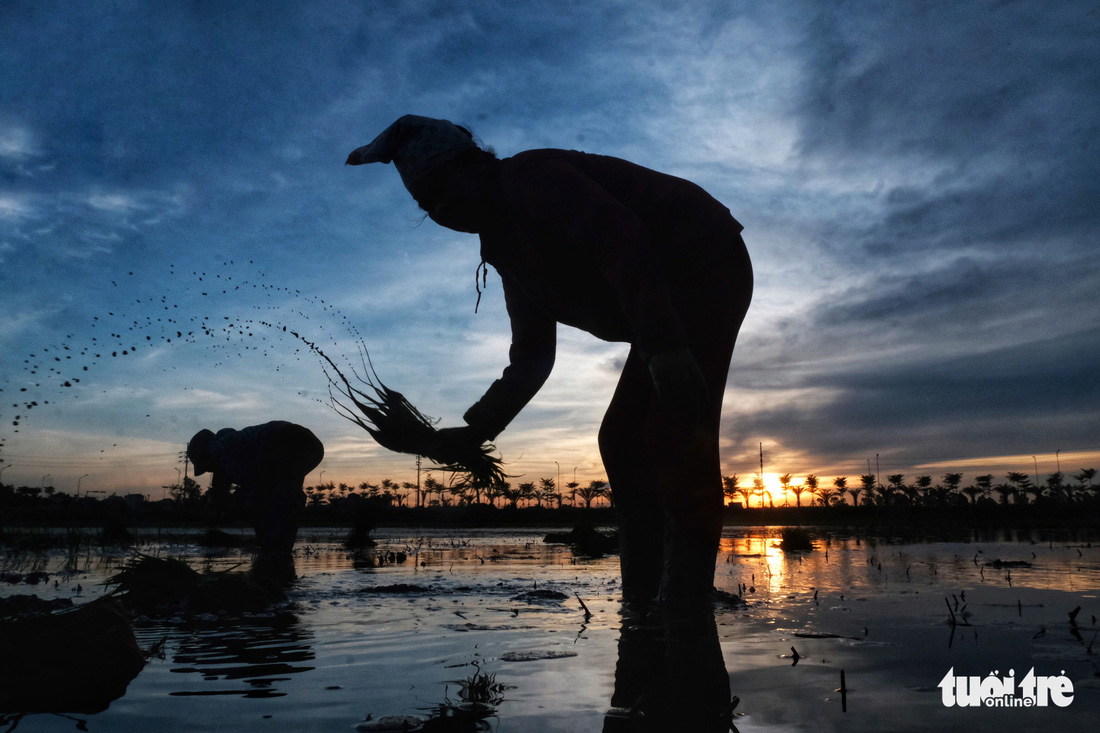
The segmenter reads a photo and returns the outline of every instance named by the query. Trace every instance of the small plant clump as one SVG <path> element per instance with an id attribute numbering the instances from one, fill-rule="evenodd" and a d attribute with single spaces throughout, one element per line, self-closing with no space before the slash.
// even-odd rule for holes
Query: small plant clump
<path id="1" fill-rule="evenodd" d="M 781 532 L 781 537 L 780 548 L 786 552 L 808 552 L 813 550 L 813 537 L 806 529 L 799 527 L 785 527 Z"/>
<path id="2" fill-rule="evenodd" d="M 617 536 L 603 533 L 590 526 L 584 525 L 577 525 L 569 532 L 550 532 L 544 538 L 544 542 L 554 544 L 568 544 L 576 555 L 591 557 L 600 557 L 617 552 L 619 548 L 619 542 Z"/>
<path id="3" fill-rule="evenodd" d="M 344 541 L 344 545 L 348 550 L 359 551 L 375 547 L 377 543 L 370 535 L 377 525 L 374 514 L 367 508 L 359 508 L 356 513 L 353 526 Z"/>
<path id="4" fill-rule="evenodd" d="M 513 687 L 496 681 L 496 674 L 478 672 L 468 678 L 459 681 L 460 689 L 459 696 L 462 701 L 469 704 L 493 706 L 498 705 L 504 700 L 504 693 Z"/>
<path id="5" fill-rule="evenodd" d="M 259 583 L 247 574 L 227 571 L 199 573 L 182 560 L 171 558 L 158 558 L 146 555 L 138 555 L 125 563 L 120 571 L 105 582 L 114 588 L 112 592 L 128 607 L 143 613 L 171 613 L 180 612 L 237 614 L 262 611 L 284 598 L 283 594 L 275 588 Z"/>

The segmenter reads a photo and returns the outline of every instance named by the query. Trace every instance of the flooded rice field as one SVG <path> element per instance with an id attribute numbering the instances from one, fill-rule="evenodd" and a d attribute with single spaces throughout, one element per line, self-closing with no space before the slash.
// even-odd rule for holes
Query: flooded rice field
<path id="1" fill-rule="evenodd" d="M 332 530 L 303 532 L 295 552 L 294 573 L 281 602 L 258 612 L 131 614 L 135 635 L 148 660 L 118 698 L 98 714 L 0 712 L 0 731 L 277 731 L 651 731 L 635 712 L 656 700 L 689 713 L 730 692 L 738 699 L 731 723 L 737 731 L 907 731 L 996 729 L 1010 731 L 1091 729 L 1100 710 L 1100 671 L 1097 618 L 1100 614 L 1100 535 L 1081 531 L 971 532 L 949 538 L 854 535 L 835 529 L 815 529 L 812 552 L 783 552 L 776 528 L 727 528 L 716 568 L 716 586 L 746 601 L 719 604 L 712 615 L 673 622 L 625 612 L 620 601 L 617 557 L 576 558 L 567 546 L 543 543 L 544 530 L 380 530 L 373 551 L 350 554 Z M 0 597 L 28 594 L 85 603 L 106 593 L 104 581 L 133 560 L 135 551 L 28 552 L 5 548 Z M 212 549 L 147 531 L 137 551 L 154 557 L 183 559 L 196 570 L 247 570 L 252 558 L 244 549 Z"/>

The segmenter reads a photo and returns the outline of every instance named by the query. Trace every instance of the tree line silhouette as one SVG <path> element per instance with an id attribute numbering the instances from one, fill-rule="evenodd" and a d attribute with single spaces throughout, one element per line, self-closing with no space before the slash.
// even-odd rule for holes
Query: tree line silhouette
<path id="1" fill-rule="evenodd" d="M 830 485 L 823 483 L 816 475 L 810 474 L 799 484 L 792 484 L 793 476 L 788 473 L 778 477 L 782 497 L 793 496 L 797 507 L 801 507 L 803 494 L 807 496 L 809 505 L 828 507 L 887 507 L 891 506 L 942 507 L 988 504 L 1052 504 L 1067 505 L 1097 501 L 1097 487 L 1093 483 L 1097 469 L 1086 468 L 1071 477 L 1076 483 L 1068 482 L 1065 474 L 1060 471 L 1050 474 L 1042 484 L 1034 483 L 1027 473 L 1011 471 L 997 484 L 993 474 L 976 475 L 972 482 L 963 487 L 963 473 L 944 473 L 937 483 L 930 474 L 918 476 L 911 482 L 906 482 L 904 474 L 889 475 L 885 484 L 873 473 L 859 475 L 857 483 L 844 476 L 835 476 Z M 729 502 L 739 501 L 748 508 L 754 499 L 758 507 L 774 506 L 774 497 L 766 487 L 760 474 L 756 474 L 748 485 L 741 485 L 741 478 L 735 474 L 723 478 L 725 496 Z"/>
<path id="2" fill-rule="evenodd" d="M 993 474 L 976 475 L 964 486 L 963 473 L 945 473 L 936 480 L 930 475 L 921 475 L 908 482 L 903 474 L 888 475 L 884 483 L 873 473 L 862 474 L 854 480 L 839 475 L 826 482 L 811 473 L 797 484 L 790 473 L 779 475 L 779 493 L 767 488 L 760 473 L 745 483 L 735 474 L 723 478 L 726 503 L 756 510 L 782 507 L 867 509 L 944 508 L 1026 505 L 1053 507 L 1100 506 L 1100 486 L 1095 485 L 1096 470 L 1088 467 L 1068 477 L 1060 471 L 1047 476 L 1043 484 L 1035 483 L 1027 473 L 1010 471 L 998 483 Z M 318 517 L 354 516 L 364 510 L 375 510 L 391 517 L 407 510 L 440 510 L 464 508 L 483 510 L 590 510 L 615 506 L 613 490 L 604 479 L 582 484 L 571 480 L 560 489 L 553 477 L 518 483 L 505 481 L 448 485 L 429 474 L 419 483 L 383 479 L 377 483 L 363 482 L 356 484 L 329 482 L 304 487 L 308 513 Z M 206 515 L 209 501 L 204 486 L 186 475 L 178 483 L 165 486 L 163 499 L 149 502 L 144 495 L 105 496 L 103 491 L 87 492 L 81 497 L 56 490 L 54 486 L 30 487 L 0 483 L 0 507 L 8 511 L 21 509 L 69 514 L 137 511 L 149 517 L 196 519 Z"/>
<path id="3" fill-rule="evenodd" d="M 559 492 L 555 479 L 549 478 L 515 484 L 505 481 L 486 483 L 446 484 L 428 474 L 422 482 L 397 482 L 387 478 L 377 483 L 362 482 L 357 485 L 330 482 L 304 487 L 307 499 L 307 509 L 326 507 L 336 509 L 354 509 L 361 504 L 398 508 L 418 508 L 478 505 L 503 508 L 559 508 L 566 506 L 589 508 L 613 504 L 610 488 L 605 480 L 593 480 L 585 485 L 572 481 L 564 485 L 565 492 Z M 133 504 L 146 502 L 143 495 L 92 497 L 90 493 L 103 494 L 102 491 L 86 492 L 84 498 L 57 491 L 54 486 L 35 487 L 0 484 L 0 506 L 16 507 L 47 506 L 69 508 L 107 502 Z M 164 486 L 164 498 L 159 502 L 186 508 L 200 507 L 207 503 L 207 490 L 192 477 L 187 476 L 177 483 Z"/>

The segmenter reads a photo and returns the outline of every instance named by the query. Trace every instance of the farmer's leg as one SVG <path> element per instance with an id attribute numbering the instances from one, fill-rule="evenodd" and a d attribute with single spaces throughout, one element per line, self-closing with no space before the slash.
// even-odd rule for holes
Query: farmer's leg
<path id="1" fill-rule="evenodd" d="M 662 491 L 667 521 L 665 533 L 664 568 L 660 591 L 661 601 L 692 602 L 706 598 L 713 587 L 714 566 L 722 528 L 723 500 L 718 449 L 717 425 L 711 419 L 689 422 L 660 420 L 649 422 L 650 437 L 665 446 L 654 462 Z"/>
<path id="2" fill-rule="evenodd" d="M 300 479 L 284 478 L 275 480 L 265 489 L 266 501 L 262 502 L 255 518 L 255 530 L 262 554 L 290 554 L 294 545 L 306 499 Z"/>
<path id="3" fill-rule="evenodd" d="M 722 404 L 733 347 L 751 298 L 752 286 L 751 266 L 740 237 L 736 236 L 730 256 L 710 265 L 693 279 L 688 287 L 677 288 L 678 306 L 692 352 L 707 384 L 709 401 L 701 415 L 690 423 L 665 416 L 649 423 L 650 441 L 668 446 L 660 463 L 660 484 L 665 496 L 669 525 L 666 536 L 665 567 L 661 591 L 662 600 L 689 602 L 708 595 L 713 587 L 714 566 L 721 536 L 724 499 L 722 488 L 719 437 Z"/>
<path id="4" fill-rule="evenodd" d="M 293 547 L 306 500 L 303 489 L 304 477 L 320 463 L 324 452 L 322 444 L 311 431 L 299 425 L 289 425 L 276 435 L 268 449 L 268 456 L 265 461 L 267 468 L 266 504 L 262 507 L 257 518 L 256 528 L 262 551 L 266 552 L 289 553 Z"/>
<path id="5" fill-rule="evenodd" d="M 663 559 L 664 521 L 661 496 L 652 466 L 653 456 L 644 442 L 644 427 L 657 397 L 646 366 L 632 349 L 628 357 L 612 400 L 599 431 L 599 446 L 614 500 L 620 544 L 620 559 L 624 599 L 643 601 L 655 598 L 659 589 Z"/>

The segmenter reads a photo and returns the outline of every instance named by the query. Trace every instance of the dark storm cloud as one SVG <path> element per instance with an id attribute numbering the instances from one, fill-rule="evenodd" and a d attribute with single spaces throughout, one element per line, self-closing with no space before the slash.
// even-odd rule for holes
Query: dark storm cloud
<path id="1" fill-rule="evenodd" d="M 1093 146 L 1088 134 L 1096 129 L 1095 117 L 1086 113 L 1098 107 L 1093 91 L 1100 81 L 1099 51 L 1094 43 L 1100 16 L 1095 4 L 1072 2 L 984 2 L 960 3 L 856 3 L 823 5 L 808 27 L 805 45 L 807 69 L 802 124 L 803 151 L 879 156 L 936 155 L 963 163 L 991 154 L 1036 159 L 1051 152 L 1064 161 Z"/>
<path id="2" fill-rule="evenodd" d="M 1084 255 L 1043 263 L 1040 251 L 1034 259 L 1023 256 L 1004 256 L 998 259 L 963 256 L 926 271 L 889 273 L 841 293 L 832 294 L 814 311 L 808 332 L 824 339 L 840 334 L 857 335 L 894 334 L 889 340 L 899 344 L 911 337 L 918 344 L 938 334 L 962 331 L 974 338 L 972 349 L 979 351 L 1007 342 L 1022 343 L 1048 337 L 1052 332 L 1080 328 L 1080 324 L 1057 316 L 1058 312 L 1072 312 L 1091 301 L 1091 289 L 1081 279 L 1081 272 L 1093 264 L 1092 256 Z M 1042 331 L 1030 332 L 1012 327 L 1012 319 L 1055 319 Z"/>
<path id="3" fill-rule="evenodd" d="M 806 72 L 799 85 L 797 157 L 808 170 L 825 171 L 835 181 L 859 181 L 850 195 L 839 190 L 818 209 L 819 225 L 810 235 L 832 262 L 808 307 L 777 322 L 773 333 L 749 336 L 739 384 L 829 395 L 822 399 L 780 406 L 754 416 L 755 427 L 785 443 L 836 460 L 877 452 L 907 455 L 911 461 L 1035 450 L 1037 441 L 1060 441 L 1090 449 L 1100 426 L 1094 374 L 1100 373 L 1100 333 L 1092 326 L 1100 319 L 1097 233 L 1100 229 L 1100 157 L 1097 152 L 1100 112 L 1100 10 L 1093 3 L 978 3 L 816 4 L 800 45 Z"/>
<path id="4" fill-rule="evenodd" d="M 1100 329 L 1093 327 L 1058 338 L 1037 340 L 1024 347 L 1010 346 L 930 364 L 917 362 L 869 373 L 836 373 L 822 380 L 823 386 L 843 390 L 848 397 L 847 405 L 840 409 L 851 414 L 857 422 L 864 422 L 881 411 L 884 404 L 917 423 L 978 417 L 1017 419 L 1044 412 L 1066 416 L 1077 414 L 1095 415 L 1100 413 L 1100 381 L 1094 378 L 1100 371 Z"/>
<path id="5" fill-rule="evenodd" d="M 936 170 L 932 180 L 894 185 L 883 194 L 883 219 L 859 235 L 866 252 L 889 257 L 908 247 L 1002 246 L 1041 236 L 1083 235 L 1100 225 L 1100 211 L 1093 203 L 1100 195 L 1100 156 L 1096 150 L 1100 121 L 1100 46 L 1094 42 L 1100 30 L 1100 11 L 1093 4 L 1069 2 L 1043 3 L 885 3 L 868 14 L 863 6 L 822 10 L 808 30 L 800 144 L 803 156 L 820 156 L 843 170 L 890 168 L 919 180 L 923 171 Z"/>
<path id="6" fill-rule="evenodd" d="M 830 373 L 812 379 L 812 386 L 829 390 L 835 397 L 822 407 L 789 407 L 756 416 L 765 435 L 772 431 L 797 432 L 799 446 L 816 454 L 858 458 L 869 451 L 908 457 L 911 463 L 962 457 L 960 446 L 970 451 L 985 449 L 991 455 L 1049 449 L 1065 441 L 1080 442 L 1082 435 L 1100 434 L 1100 383 L 1094 378 L 1100 371 L 1100 329 L 1092 328 L 1064 337 L 1040 341 L 1025 348 L 1009 347 L 932 364 L 922 362 L 866 372 Z"/>

